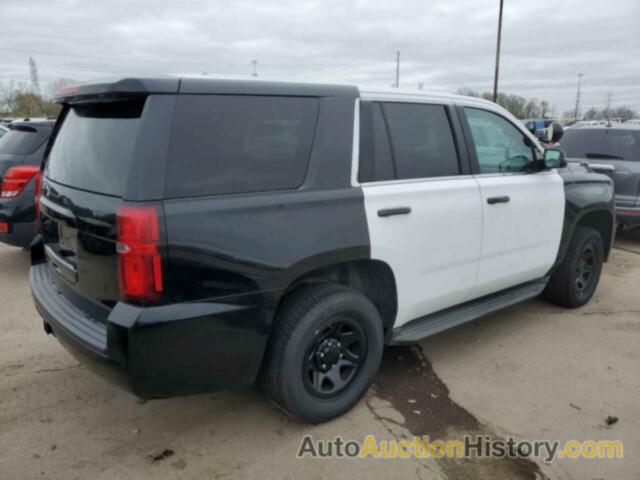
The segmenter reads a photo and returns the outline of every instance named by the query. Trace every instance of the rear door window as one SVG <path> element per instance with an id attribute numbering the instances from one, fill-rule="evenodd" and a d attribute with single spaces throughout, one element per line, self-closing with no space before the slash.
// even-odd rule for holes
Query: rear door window
<path id="1" fill-rule="evenodd" d="M 126 183 L 129 166 L 134 159 L 134 150 L 144 104 L 144 99 L 122 101 L 74 106 L 69 110 L 57 135 L 49 155 L 45 172 L 47 178 L 65 185 L 97 193 L 115 196 L 122 196 Z"/>
<path id="2" fill-rule="evenodd" d="M 17 126 L 12 128 L 0 138 L 0 154 L 19 155 L 28 155 L 35 152 L 47 140 L 50 133 L 51 129 L 47 127 L 43 127 L 37 128 L 29 126 Z"/>
<path id="3" fill-rule="evenodd" d="M 452 176 L 460 174 L 460 170 L 455 142 L 451 126 L 446 109 L 441 105 L 436 105 L 405 103 L 384 103 L 384 112 L 388 125 L 397 179 L 407 179 Z"/>
<path id="4" fill-rule="evenodd" d="M 319 104 L 318 98 L 303 97 L 249 96 L 229 95 L 180 95 L 177 101 L 172 132 L 166 183 L 166 196 L 170 198 L 294 189 L 304 182 L 315 133 Z"/>

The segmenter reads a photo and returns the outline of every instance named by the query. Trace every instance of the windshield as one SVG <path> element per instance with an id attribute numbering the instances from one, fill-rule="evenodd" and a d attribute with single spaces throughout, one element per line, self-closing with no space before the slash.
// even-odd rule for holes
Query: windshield
<path id="1" fill-rule="evenodd" d="M 45 173 L 48 179 L 69 186 L 93 192 L 115 196 L 122 196 L 137 137 L 144 100 L 128 100 L 117 102 L 75 106 L 68 111 L 63 124 L 55 140 L 48 158 Z"/>
<path id="2" fill-rule="evenodd" d="M 603 159 L 636 161 L 640 161 L 640 132 L 628 130 L 596 129 L 571 129 L 566 131 L 562 139 L 560 146 L 569 158 Z"/>
<path id="3" fill-rule="evenodd" d="M 50 133 L 50 129 L 46 128 L 37 129 L 32 127 L 24 126 L 12 128 L 8 131 L 4 131 L 0 128 L 0 154 L 19 155 L 28 155 L 36 151 L 47 139 Z"/>

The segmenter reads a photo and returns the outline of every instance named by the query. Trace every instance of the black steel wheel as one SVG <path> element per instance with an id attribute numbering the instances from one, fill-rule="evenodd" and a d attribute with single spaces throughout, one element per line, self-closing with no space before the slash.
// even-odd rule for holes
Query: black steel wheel
<path id="1" fill-rule="evenodd" d="M 592 297 L 597 287 L 604 263 L 604 247 L 602 238 L 598 231 L 584 226 L 577 226 L 565 256 L 561 264 L 555 269 L 545 290 L 544 297 L 553 303 L 570 308 L 577 308 L 586 304 Z"/>
<path id="2" fill-rule="evenodd" d="M 577 293 L 579 296 L 583 296 L 591 290 L 592 284 L 595 278 L 596 262 L 597 255 L 593 243 L 587 243 L 583 249 L 578 259 L 576 270 L 576 279 L 575 277 Z"/>
<path id="3" fill-rule="evenodd" d="M 319 398 L 330 398 L 336 396 L 348 386 L 357 375 L 367 354 L 367 338 L 363 329 L 354 319 L 340 316 L 329 319 L 328 323 L 315 331 L 306 353 L 302 371 L 303 379 L 308 392 Z"/>
<path id="4" fill-rule="evenodd" d="M 359 292 L 336 284 L 303 285 L 287 297 L 276 319 L 276 326 L 272 334 L 262 371 L 262 384 L 266 393 L 275 404 L 287 413 L 302 421 L 315 424 L 330 420 L 350 410 L 365 394 L 377 371 L 382 357 L 384 338 L 382 320 L 377 309 L 369 299 Z"/>

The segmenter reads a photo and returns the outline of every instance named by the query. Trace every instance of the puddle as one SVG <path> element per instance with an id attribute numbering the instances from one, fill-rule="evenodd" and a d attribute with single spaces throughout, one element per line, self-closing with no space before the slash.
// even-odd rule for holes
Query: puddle
<path id="1" fill-rule="evenodd" d="M 402 426 L 416 436 L 429 435 L 431 440 L 459 440 L 464 435 L 489 435 L 496 439 L 500 438 L 487 427 L 483 425 L 470 413 L 449 398 L 449 390 L 433 370 L 429 361 L 418 347 L 387 347 L 381 367 L 374 383 L 376 396 L 387 401 L 404 416 L 405 422 Z M 470 479 L 548 480 L 535 462 L 525 459 L 442 459 L 437 461 L 445 475 L 451 480 Z"/>

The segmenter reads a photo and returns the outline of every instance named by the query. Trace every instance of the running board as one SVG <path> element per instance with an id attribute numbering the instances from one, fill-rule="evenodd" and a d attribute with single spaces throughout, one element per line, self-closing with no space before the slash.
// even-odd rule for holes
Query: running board
<path id="1" fill-rule="evenodd" d="M 531 282 L 496 293 L 435 313 L 413 320 L 402 326 L 393 329 L 388 344 L 395 345 L 412 344 L 427 337 L 470 321 L 475 320 L 507 307 L 538 296 L 546 287 L 548 278 Z"/>

